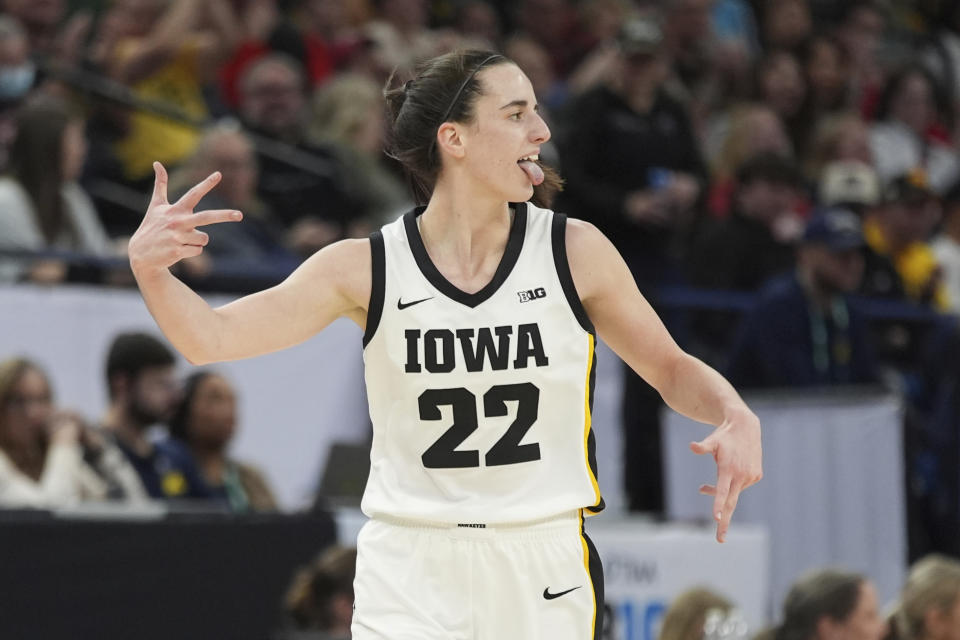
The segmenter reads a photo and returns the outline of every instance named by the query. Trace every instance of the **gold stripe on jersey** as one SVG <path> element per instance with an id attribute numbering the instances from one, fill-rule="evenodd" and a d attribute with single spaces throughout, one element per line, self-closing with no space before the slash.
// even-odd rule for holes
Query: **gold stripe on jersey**
<path id="1" fill-rule="evenodd" d="M 592 370 L 595 365 L 595 351 L 594 336 L 588 333 L 588 360 L 586 369 L 585 392 L 585 407 L 584 450 L 585 462 L 587 470 L 594 492 L 594 502 L 592 506 L 599 506 L 601 502 L 601 494 L 597 478 L 590 463 L 589 454 L 589 438 L 592 426 L 591 404 L 592 404 L 590 379 Z"/>
<path id="2" fill-rule="evenodd" d="M 580 540 L 583 551 L 583 562 L 592 595 L 591 600 L 593 604 L 593 612 L 591 616 L 591 629 L 589 638 L 596 638 L 596 624 L 598 611 L 597 610 L 597 598 L 590 568 L 590 552 L 584 530 L 584 512 L 581 508 L 579 515 L 580 523 Z"/>

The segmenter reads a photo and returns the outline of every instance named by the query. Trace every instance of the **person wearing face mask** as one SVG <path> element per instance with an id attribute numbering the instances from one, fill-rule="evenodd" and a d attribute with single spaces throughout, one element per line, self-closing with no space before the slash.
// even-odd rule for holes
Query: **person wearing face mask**
<path id="1" fill-rule="evenodd" d="M 26 251 L 65 250 L 106 257 L 114 251 L 89 197 L 77 183 L 83 165 L 87 147 L 82 120 L 70 112 L 64 104 L 44 97 L 23 106 L 16 116 L 16 133 L 10 154 L 8 171 L 0 179 L 0 250 Z M 25 280 L 44 283 L 53 283 L 65 280 L 69 274 L 68 264 L 60 260 L 12 258 L 0 259 L 0 281 Z"/>
<path id="2" fill-rule="evenodd" d="M 26 33 L 16 20 L 8 16 L 0 15 L 0 105 L 5 106 L 14 104 L 24 97 L 34 85 L 36 80 L 36 64 L 31 61 L 29 56 L 30 52 L 29 43 Z"/>

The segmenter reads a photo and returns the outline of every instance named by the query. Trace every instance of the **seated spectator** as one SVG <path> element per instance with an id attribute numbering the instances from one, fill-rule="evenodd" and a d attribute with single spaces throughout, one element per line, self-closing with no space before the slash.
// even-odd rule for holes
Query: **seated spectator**
<path id="1" fill-rule="evenodd" d="M 281 640 L 349 640 L 354 598 L 353 583 L 356 569 L 357 549 L 333 546 L 325 550 L 312 562 L 297 573 L 285 596 L 286 632 L 280 635 Z"/>
<path id="2" fill-rule="evenodd" d="M 174 357 L 169 348 L 153 336 L 142 333 L 124 333 L 115 337 L 109 349 L 106 365 L 106 374 L 110 403 L 102 424 L 105 434 L 118 445 L 137 472 L 148 495 L 154 498 L 176 499 L 181 498 L 207 498 L 210 494 L 187 447 L 169 437 L 154 443 L 147 435 L 148 429 L 169 419 L 177 401 L 177 387 L 174 375 Z"/>
<path id="3" fill-rule="evenodd" d="M 824 167 L 833 161 L 857 161 L 874 168 L 873 150 L 870 144 L 870 129 L 866 122 L 856 113 L 848 112 L 823 117 L 815 124 L 803 161 L 805 174 L 808 180 L 815 182 L 821 178 Z"/>
<path id="4" fill-rule="evenodd" d="M 0 110 L 5 110 L 19 103 L 35 85 L 37 76 L 36 63 L 30 59 L 30 44 L 23 26 L 11 16 L 0 14 Z M 7 145 L 2 144 L 5 151 Z"/>
<path id="5" fill-rule="evenodd" d="M 940 554 L 932 554 L 922 558 L 913 564 L 891 620 L 893 633 L 891 637 L 896 640 L 953 640 L 960 629 L 960 560 Z"/>
<path id="6" fill-rule="evenodd" d="M 876 589 L 868 579 L 860 575 L 828 569 L 823 569 L 806 574 L 793 584 L 783 604 L 783 619 L 770 636 L 776 640 L 830 640 L 834 638 L 844 638 L 848 640 L 881 640 L 887 628 L 879 613 Z"/>
<path id="7" fill-rule="evenodd" d="M 258 169 L 254 150 L 249 138 L 236 124 L 222 123 L 208 128 L 203 134 L 195 151 L 182 166 L 171 175 L 169 189 L 177 197 L 216 171 L 220 171 L 222 177 L 216 189 L 205 196 L 197 206 L 197 210 L 218 209 L 237 209 L 244 213 L 242 224 L 213 225 L 203 228 L 210 240 L 203 254 L 185 262 L 184 267 L 192 276 L 204 276 L 220 260 L 262 261 L 278 269 L 292 270 L 299 262 L 296 256 L 284 246 L 285 241 L 282 227 L 269 208 L 257 196 Z"/>
<path id="8" fill-rule="evenodd" d="M 864 222 L 864 233 L 869 249 L 864 287 L 864 293 L 898 298 L 901 290 L 909 300 L 944 311 L 948 305 L 948 298 L 937 261 L 928 241 L 940 216 L 939 205 L 925 173 L 918 169 L 897 177 L 886 185 L 883 194 L 883 204 Z M 889 274 L 889 264 L 894 266 L 895 274 Z"/>
<path id="9" fill-rule="evenodd" d="M 729 215 L 732 204 L 733 192 L 736 186 L 736 171 L 746 160 L 762 153 L 772 153 L 788 158 L 793 157 L 793 146 L 781 119 L 770 107 L 757 103 L 747 103 L 732 108 L 730 112 L 717 117 L 713 123 L 707 140 L 708 154 L 711 165 L 711 181 L 708 199 L 708 210 L 714 217 L 724 218 Z"/>
<path id="10" fill-rule="evenodd" d="M 785 237 L 782 231 L 783 219 L 794 219 L 797 202 L 802 196 L 802 179 L 796 166 L 792 161 L 775 154 L 762 153 L 749 159 L 740 166 L 737 175 L 733 210 L 729 219 L 708 224 L 695 241 L 690 256 L 691 279 L 697 286 L 753 291 L 769 278 L 793 266 L 792 232 Z"/>
<path id="11" fill-rule="evenodd" d="M 236 398 L 234 389 L 223 376 L 207 371 L 190 374 L 185 383 L 182 397 L 169 423 L 170 435 L 186 444 L 193 455 L 209 489 L 211 498 L 221 501 L 233 512 L 263 511 L 277 510 L 277 504 L 265 478 L 255 467 L 234 460 L 228 456 L 228 449 L 236 429 Z"/>
<path id="12" fill-rule="evenodd" d="M 110 255 L 113 250 L 89 197 L 76 182 L 82 169 L 86 148 L 82 119 L 70 112 L 64 104 L 47 99 L 32 102 L 22 108 L 17 117 L 17 131 L 11 151 L 8 172 L 0 178 L 0 249 L 35 251 L 50 249 L 68 250 L 102 256 Z M 0 262 L 0 281 L 25 279 L 36 282 L 51 283 L 63 281 L 68 277 L 68 264 L 58 260 L 7 259 Z"/>
<path id="13" fill-rule="evenodd" d="M 302 255 L 311 253 L 324 245 L 344 237 L 345 229 L 353 219 L 354 211 L 342 187 L 342 170 L 334 153 L 328 148 L 313 144 L 307 138 L 309 115 L 306 82 L 301 68 L 295 60 L 282 54 L 272 53 L 260 58 L 246 68 L 240 78 L 240 100 L 239 113 L 245 128 L 262 139 L 257 142 L 257 162 L 260 174 L 257 186 L 257 194 L 271 209 L 291 235 L 290 245 L 298 248 Z"/>
<path id="14" fill-rule="evenodd" d="M 334 150 L 344 168 L 343 175 L 349 187 L 349 196 L 358 208 L 355 221 L 344 230 L 349 237 L 365 237 L 376 228 L 397 216 L 412 205 L 406 186 L 398 176 L 383 164 L 384 126 L 382 89 L 369 78 L 355 74 L 342 74 L 319 89 L 314 100 L 314 139 Z M 310 251 L 311 246 L 304 246 L 303 251 Z"/>
<path id="15" fill-rule="evenodd" d="M 948 309 L 954 313 L 960 312 L 960 182 L 943 199 L 943 222 L 940 232 L 931 245 L 935 257 L 942 271 L 943 282 L 947 293 Z"/>
<path id="16" fill-rule="evenodd" d="M 17 358 L 0 363 L 0 507 L 63 507 L 82 500 L 100 500 L 110 498 L 142 500 L 146 497 L 135 472 L 116 448 L 111 447 L 76 414 L 55 409 L 52 387 L 47 377 L 37 364 L 25 359 Z"/>
<path id="17" fill-rule="evenodd" d="M 802 387 L 877 382 L 878 375 L 866 320 L 851 303 L 848 295 L 858 288 L 863 272 L 863 239 L 860 220 L 854 213 L 841 209 L 828 209 L 814 216 L 807 225 L 798 253 L 796 270 L 791 274 L 774 279 L 761 291 L 759 303 L 742 319 L 739 337 L 731 354 L 726 376 L 736 387 Z"/>
<path id="18" fill-rule="evenodd" d="M 725 617 L 733 610 L 733 604 L 725 597 L 708 588 L 698 587 L 685 591 L 676 597 L 670 604 L 664 615 L 659 634 L 658 640 L 701 640 L 705 637 L 704 626 L 709 615 L 719 614 Z M 733 637 L 744 637 L 741 635 Z"/>
<path id="19" fill-rule="evenodd" d="M 960 163 L 957 159 L 957 151 L 949 142 L 949 134 L 945 127 L 951 122 L 948 109 L 940 90 L 930 72 L 922 66 L 911 64 L 889 79 L 880 103 L 876 122 L 871 129 L 871 143 L 878 173 L 883 181 L 890 181 L 918 167 L 922 168 L 928 176 L 930 190 L 942 195 L 960 176 Z"/>
<path id="20" fill-rule="evenodd" d="M 757 76 L 756 97 L 759 102 L 769 107 L 780 117 L 786 128 L 794 149 L 799 150 L 804 148 L 808 133 L 802 110 L 805 102 L 807 89 L 800 63 L 794 54 L 783 50 L 778 50 L 767 54 L 759 61 L 756 72 Z"/>

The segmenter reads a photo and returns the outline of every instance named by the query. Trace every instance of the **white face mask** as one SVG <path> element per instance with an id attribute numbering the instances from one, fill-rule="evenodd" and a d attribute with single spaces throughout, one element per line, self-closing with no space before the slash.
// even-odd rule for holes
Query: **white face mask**
<path id="1" fill-rule="evenodd" d="M 33 62 L 27 61 L 17 66 L 9 67 L 0 67 L 0 99 L 13 99 L 21 97 L 28 92 L 33 85 L 36 75 L 36 67 Z"/>

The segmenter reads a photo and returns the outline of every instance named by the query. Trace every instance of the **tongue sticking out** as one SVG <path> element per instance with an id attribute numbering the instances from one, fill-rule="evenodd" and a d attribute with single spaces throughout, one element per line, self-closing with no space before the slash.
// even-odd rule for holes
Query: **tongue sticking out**
<path id="1" fill-rule="evenodd" d="M 542 183 L 544 179 L 543 169 L 534 162 L 529 160 L 519 161 L 518 163 L 521 168 L 526 174 L 533 185 L 538 185 Z"/>

